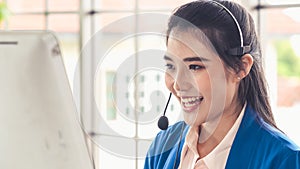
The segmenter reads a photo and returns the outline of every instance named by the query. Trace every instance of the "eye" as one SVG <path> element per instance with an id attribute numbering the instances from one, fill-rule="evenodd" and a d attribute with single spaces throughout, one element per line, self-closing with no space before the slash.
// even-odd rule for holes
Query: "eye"
<path id="1" fill-rule="evenodd" d="M 205 66 L 197 65 L 189 65 L 189 69 L 193 71 L 202 70 L 200 69 L 205 69 Z"/>
<path id="2" fill-rule="evenodd" d="M 165 65 L 166 69 L 169 70 L 174 70 L 175 68 L 175 66 L 171 64 L 169 64 L 169 63 Z"/>

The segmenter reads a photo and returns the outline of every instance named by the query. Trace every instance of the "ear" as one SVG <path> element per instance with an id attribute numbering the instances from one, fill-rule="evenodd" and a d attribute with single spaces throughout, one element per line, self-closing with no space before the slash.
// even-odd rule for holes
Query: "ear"
<path id="1" fill-rule="evenodd" d="M 242 79 L 248 75 L 252 67 L 253 63 L 253 59 L 252 55 L 248 54 L 246 54 L 241 57 L 241 61 L 243 66 L 241 71 L 238 74 L 239 77 L 238 78 Z"/>

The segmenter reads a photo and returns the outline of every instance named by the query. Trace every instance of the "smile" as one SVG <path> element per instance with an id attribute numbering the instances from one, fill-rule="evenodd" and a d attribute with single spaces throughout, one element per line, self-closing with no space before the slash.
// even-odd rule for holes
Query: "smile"
<path id="1" fill-rule="evenodd" d="M 188 112 L 192 112 L 196 109 L 197 109 L 201 102 L 202 102 L 203 98 L 204 97 L 199 96 L 197 97 L 185 97 L 181 98 L 181 101 L 184 111 Z"/>

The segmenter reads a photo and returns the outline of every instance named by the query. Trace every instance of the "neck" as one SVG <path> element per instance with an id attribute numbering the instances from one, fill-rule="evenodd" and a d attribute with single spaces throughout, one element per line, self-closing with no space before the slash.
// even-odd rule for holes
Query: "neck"
<path id="1" fill-rule="evenodd" d="M 223 139 L 232 127 L 234 124 L 240 113 L 242 109 L 242 106 L 228 106 L 231 107 L 235 107 L 230 110 L 224 111 L 224 112 L 217 122 L 207 123 L 203 124 L 199 127 L 201 131 L 199 137 L 199 142 L 197 146 L 198 152 L 200 157 L 202 158 L 204 157 L 212 151 Z M 214 126 L 213 128 L 213 124 L 217 124 Z"/>

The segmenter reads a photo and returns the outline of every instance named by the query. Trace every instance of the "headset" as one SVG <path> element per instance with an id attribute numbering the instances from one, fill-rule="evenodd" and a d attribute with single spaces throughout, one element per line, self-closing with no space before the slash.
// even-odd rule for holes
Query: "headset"
<path id="1" fill-rule="evenodd" d="M 238 47 L 232 48 L 228 50 L 227 49 L 227 54 L 229 54 L 235 56 L 241 56 L 245 54 L 246 53 L 250 52 L 251 48 L 250 46 L 245 46 L 243 45 L 244 41 L 242 31 L 240 26 L 236 18 L 229 9 L 222 4 L 216 1 L 210 1 L 212 2 L 223 8 L 231 17 L 234 21 L 239 32 L 240 40 L 240 46 Z"/>
<path id="2" fill-rule="evenodd" d="M 227 54 L 235 56 L 241 56 L 251 51 L 251 47 L 249 46 L 245 46 L 243 45 L 244 41 L 242 31 L 240 26 L 236 18 L 229 9 L 222 4 L 216 1 L 213 0 L 209 2 L 216 4 L 217 5 L 227 12 L 233 20 L 234 21 L 239 33 L 240 41 L 240 46 L 238 47 L 232 48 L 228 50 L 227 49 Z M 168 100 L 164 110 L 163 115 L 159 118 L 158 122 L 158 126 L 161 130 L 165 130 L 167 129 L 169 125 L 169 121 L 167 117 L 165 116 L 167 108 L 169 104 L 172 94 L 171 92 L 170 92 Z M 176 154 L 175 160 L 173 165 L 173 169 L 174 169 L 177 161 L 180 147 L 180 145 L 183 133 L 185 127 L 182 126 L 181 132 L 180 134 L 180 138 L 177 149 Z"/>

